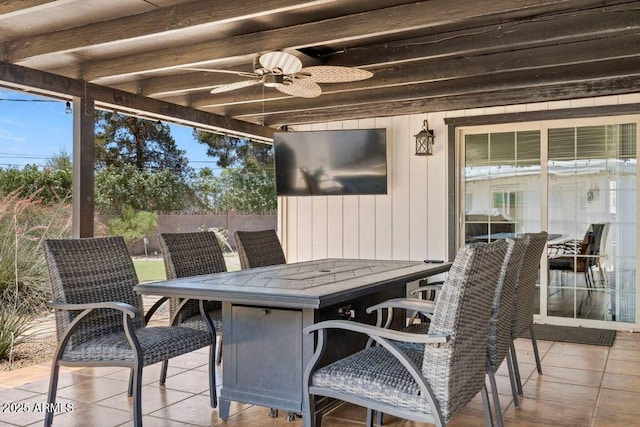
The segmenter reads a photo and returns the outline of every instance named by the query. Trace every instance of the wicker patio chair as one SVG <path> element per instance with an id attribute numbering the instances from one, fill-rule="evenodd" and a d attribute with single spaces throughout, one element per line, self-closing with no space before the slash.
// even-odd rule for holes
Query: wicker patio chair
<path id="1" fill-rule="evenodd" d="M 540 260 L 546 244 L 548 236 L 545 231 L 538 233 L 527 233 L 526 235 L 529 239 L 529 243 L 525 252 L 522 265 L 516 286 L 516 293 L 512 316 L 512 328 L 511 347 L 510 352 L 513 363 L 517 385 L 518 394 L 522 396 L 522 386 L 515 349 L 513 342 L 516 338 L 529 331 L 531 338 L 538 373 L 542 374 L 540 358 L 533 326 L 533 317 L 535 309 L 535 302 L 536 284 L 540 267 Z"/>
<path id="2" fill-rule="evenodd" d="M 136 427 L 142 426 L 141 388 L 143 367 L 208 346 L 213 354 L 213 323 L 202 306 L 201 312 L 207 319 L 208 331 L 176 326 L 164 327 L 146 327 L 141 296 L 136 294 L 133 288 L 139 282 L 133 264 L 122 237 L 46 240 L 44 245 L 47 263 L 51 279 L 53 301 L 48 304 L 56 310 L 55 314 L 58 345 L 53 359 L 47 403 L 54 404 L 56 397 L 59 366 L 123 366 L 131 369 L 128 392 L 129 396 L 133 395 L 133 420 Z M 210 394 L 211 407 L 216 407 L 215 368 L 212 357 L 209 368 Z M 53 420 L 53 412 L 46 412 L 44 426 L 50 426 Z"/>
<path id="3" fill-rule="evenodd" d="M 517 406 L 518 400 L 515 375 L 511 359 L 505 356 L 509 355 L 511 340 L 512 314 L 516 285 L 523 262 L 523 257 L 529 242 L 529 236 L 506 240 L 508 245 L 507 252 L 501 270 L 494 297 L 488 335 L 487 348 L 487 361 L 486 372 L 491 386 L 492 396 L 498 426 L 503 426 L 503 421 L 495 378 L 495 374 L 506 357 L 508 363 L 508 368 L 514 399 Z M 378 326 L 383 318 L 388 319 L 385 327 L 389 327 L 393 316 L 393 308 L 403 308 L 414 312 L 409 319 L 416 319 L 415 314 L 420 313 L 423 317 L 432 318 L 434 311 L 434 302 L 426 300 L 418 300 L 406 298 L 395 298 L 368 308 L 368 312 L 377 311 Z M 401 331 L 413 333 L 428 333 L 431 323 L 411 323 Z M 409 347 L 415 349 L 416 344 L 402 344 L 401 347 Z M 427 285 L 421 289 L 429 290 L 435 286 Z M 441 291 L 443 285 L 435 285 Z M 381 413 L 377 423 L 381 425 Z"/>
<path id="4" fill-rule="evenodd" d="M 252 268 L 272 265 L 285 264 L 286 260 L 283 250 L 275 230 L 269 229 L 270 230 L 250 231 L 237 231 L 234 233 L 236 245 L 242 269 Z"/>
<path id="5" fill-rule="evenodd" d="M 442 427 L 479 392 L 482 394 L 486 425 L 493 425 L 485 382 L 486 352 L 492 305 L 507 247 L 507 242 L 499 241 L 489 244 L 469 244 L 460 248 L 436 303 L 428 334 L 415 334 L 347 321 L 325 321 L 305 328 L 305 333 L 318 332 L 316 350 L 305 371 L 306 415 L 303 419 L 305 427 L 315 425 L 315 396 L 325 396 L 342 400 L 377 411 L 416 421 L 433 423 Z M 367 334 L 377 344 L 316 370 L 316 365 L 325 349 L 327 329 L 334 328 Z M 421 351 L 402 344 L 404 343 L 423 344 Z M 372 416 L 367 416 L 367 425 L 372 426 Z"/>
<path id="6" fill-rule="evenodd" d="M 190 232 L 186 233 L 161 233 L 158 238 L 164 262 L 167 279 L 171 279 L 223 272 L 227 271 L 226 265 L 222 251 L 216 235 L 211 232 Z M 200 313 L 199 306 L 200 301 L 174 298 L 169 298 L 170 316 L 172 326 L 180 325 L 206 331 L 207 327 Z M 204 306 L 213 321 L 216 332 L 216 364 L 220 364 L 221 358 L 222 307 L 220 301 L 205 301 Z M 163 363 L 161 371 L 160 384 L 165 383 L 168 364 L 168 360 Z M 168 298 L 164 296 L 154 305 L 154 309 Z"/>

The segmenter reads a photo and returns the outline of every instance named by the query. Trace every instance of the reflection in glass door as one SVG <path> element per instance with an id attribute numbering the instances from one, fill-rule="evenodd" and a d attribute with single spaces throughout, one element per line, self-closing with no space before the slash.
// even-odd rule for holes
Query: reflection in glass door
<path id="1" fill-rule="evenodd" d="M 599 124 L 593 120 L 553 121 L 531 124 L 501 125 L 463 129 L 461 135 L 463 146 L 461 154 L 461 204 L 464 214 L 459 243 L 496 240 L 527 232 L 547 230 L 549 234 L 548 251 L 541 264 L 544 270 L 538 282 L 538 314 L 551 323 L 596 326 L 601 322 L 636 323 L 637 205 L 637 117 L 630 120 L 621 117 L 602 119 Z"/>
<path id="2" fill-rule="evenodd" d="M 562 241 L 549 245 L 549 282 L 547 296 L 547 314 L 550 316 L 635 323 L 636 197 L 636 124 L 631 124 L 552 128 L 548 129 L 548 228 L 550 233 L 557 233 L 563 237 Z"/>

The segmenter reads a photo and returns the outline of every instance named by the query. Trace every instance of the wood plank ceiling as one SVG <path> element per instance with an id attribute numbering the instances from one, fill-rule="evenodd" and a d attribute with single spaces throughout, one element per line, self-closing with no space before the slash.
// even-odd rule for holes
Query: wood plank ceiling
<path id="1" fill-rule="evenodd" d="M 640 92 L 640 1 L 609 0 L 431 0 L 427 1 L 387 0 L 266 0 L 220 1 L 148 0 L 28 0 L 16 1 L 0 0 L 0 54 L 5 62 L 65 76 L 257 124 L 274 127 L 303 123 L 450 110 L 456 109 Z M 210 90 L 219 85 L 247 79 L 231 73 L 190 71 L 184 68 L 212 68 L 218 70 L 252 72 L 254 57 L 271 50 L 282 50 L 296 55 L 304 65 L 334 65 L 358 67 L 374 72 L 372 79 L 348 83 L 321 84 L 323 94 L 316 98 L 293 97 L 260 85 L 212 95 Z"/>

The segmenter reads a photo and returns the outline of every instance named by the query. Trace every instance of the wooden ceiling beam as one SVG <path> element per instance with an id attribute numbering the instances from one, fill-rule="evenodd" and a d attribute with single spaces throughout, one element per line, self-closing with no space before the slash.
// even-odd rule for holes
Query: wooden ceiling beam
<path id="1" fill-rule="evenodd" d="M 8 60 L 15 63 L 34 56 L 72 51 L 93 46 L 106 45 L 142 37 L 152 36 L 162 33 L 170 38 L 171 32 L 194 26 L 212 25 L 267 15 L 293 9 L 303 8 L 311 4 L 317 4 L 318 0 L 301 2 L 297 0 L 271 0 L 267 2 L 259 0 L 245 0 L 241 2 L 208 0 L 198 0 L 125 17 L 92 23 L 77 27 L 63 29 L 55 32 L 18 39 L 8 42 Z"/>
<path id="2" fill-rule="evenodd" d="M 349 107 L 331 108 L 319 110 L 312 109 L 271 115 L 265 118 L 265 124 L 274 127 L 278 126 L 377 117 L 459 110 L 463 109 L 555 101 L 640 92 L 640 80 L 637 76 L 608 79 L 598 79 L 591 81 L 558 84 L 538 87 L 527 87 L 505 91 L 490 91 L 439 97 L 431 97 L 380 103 L 371 103 Z"/>
<path id="3" fill-rule="evenodd" d="M 289 98 L 285 100 L 268 103 L 264 107 L 243 105 L 229 106 L 224 114 L 243 119 L 281 114 L 288 111 L 292 114 L 303 111 L 319 111 L 332 108 L 338 111 L 358 105 L 393 103 L 397 101 L 425 98 L 442 97 L 494 91 L 510 91 L 528 87 L 532 88 L 560 84 L 572 84 L 576 82 L 611 79 L 611 69 L 618 71 L 616 77 L 640 76 L 640 57 L 632 57 L 594 63 L 589 66 L 577 67 L 572 65 L 533 70 L 502 72 L 488 75 L 401 86 L 375 89 L 367 91 L 334 93 L 318 98 L 310 105 L 308 101 L 300 98 Z"/>
<path id="4" fill-rule="evenodd" d="M 62 3 L 61 1 L 49 0 L 23 0 L 19 1 L 11 0 L 2 0 L 0 3 L 0 18 L 7 18 L 21 14 L 34 12 L 36 10 L 58 5 Z M 66 3 L 72 0 L 64 0 Z"/>
<path id="5" fill-rule="evenodd" d="M 272 139 L 273 129 L 240 120 L 158 100 L 66 77 L 0 61 L 0 81 L 5 85 L 29 91 L 37 88 L 36 92 L 59 96 L 92 97 L 95 101 L 115 108 L 120 107 L 125 111 L 130 110 L 144 112 L 178 122 L 225 130 L 241 135 L 254 136 L 264 139 Z"/>
<path id="6" fill-rule="evenodd" d="M 427 60 L 443 60 L 451 57 L 470 56 L 489 56 L 503 50 L 520 51 L 520 55 L 530 55 L 524 49 L 571 43 L 566 51 L 582 45 L 576 42 L 598 43 L 600 38 L 633 37 L 640 32 L 640 10 L 628 10 L 612 12 L 607 9 L 605 13 L 591 12 L 574 16 L 564 16 L 551 20 L 515 23 L 501 30 L 494 26 L 462 32 L 456 32 L 408 40 L 403 40 L 401 44 L 396 42 L 360 48 L 326 58 L 325 65 L 365 66 L 379 74 L 382 66 L 410 62 L 421 62 Z M 148 96 L 164 98 L 184 94 L 210 90 L 214 85 L 234 82 L 242 79 L 231 75 L 219 74 L 191 73 L 187 79 L 184 75 L 175 75 L 145 79 L 139 82 L 124 83 L 115 87 L 140 93 Z M 248 65 L 228 69 L 238 71 L 251 71 Z M 232 102 L 231 97 L 219 103 Z M 439 66 L 445 64 L 433 63 Z"/>
<path id="7" fill-rule="evenodd" d="M 566 15 L 547 16 L 543 19 L 536 17 L 526 20 L 521 20 L 411 39 L 354 48 L 323 58 L 325 65 L 366 67 L 399 62 L 416 61 L 433 58 L 439 58 L 482 55 L 507 50 L 517 50 L 534 47 L 560 44 L 635 33 L 640 29 L 640 11 L 636 2 L 592 9 Z"/>
<path id="8" fill-rule="evenodd" d="M 89 81 L 112 76 L 119 76 L 172 69 L 193 65 L 217 59 L 253 54 L 263 51 L 319 45 L 345 39 L 353 39 L 401 32 L 476 19 L 508 13 L 524 12 L 528 10 L 536 10 L 543 6 L 548 10 L 562 9 L 574 4 L 575 0 L 554 1 L 550 0 L 505 0 L 498 2 L 487 2 L 483 0 L 432 0 L 427 2 L 413 3 L 277 29 L 230 37 L 223 40 L 216 40 L 146 52 L 138 54 L 85 62 L 82 66 L 82 78 Z M 601 4 L 601 1 L 583 0 L 579 4 Z M 58 70 L 61 74 L 77 72 L 76 68 L 68 70 Z"/>
<path id="9" fill-rule="evenodd" d="M 607 38 L 580 42 L 559 46 L 548 46 L 525 50 L 455 59 L 435 60 L 387 66 L 376 70 L 373 78 L 365 81 L 339 84 L 322 84 L 323 92 L 320 101 L 328 94 L 349 91 L 355 91 L 444 80 L 457 79 L 513 71 L 522 71 L 568 65 L 590 67 L 597 62 L 620 58 L 640 57 L 640 29 L 637 34 L 632 36 Z M 261 110 L 263 101 L 270 104 L 277 100 L 290 100 L 291 98 L 273 89 L 267 89 L 263 92 L 263 87 L 255 87 L 214 95 L 208 93 L 190 96 L 190 105 L 196 108 L 222 106 L 238 103 L 247 104 L 238 108 Z M 611 72 L 617 72 L 614 67 Z"/>

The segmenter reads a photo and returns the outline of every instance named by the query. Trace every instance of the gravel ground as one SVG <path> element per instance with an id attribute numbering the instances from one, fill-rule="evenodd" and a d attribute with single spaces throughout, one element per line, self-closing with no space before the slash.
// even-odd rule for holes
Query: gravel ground
<path id="1" fill-rule="evenodd" d="M 48 362 L 52 360 L 55 349 L 56 341 L 54 336 L 47 338 L 26 342 L 16 346 L 13 353 L 13 360 L 10 364 L 8 360 L 0 360 L 0 372 L 7 371 L 24 367 L 45 362 Z"/>

